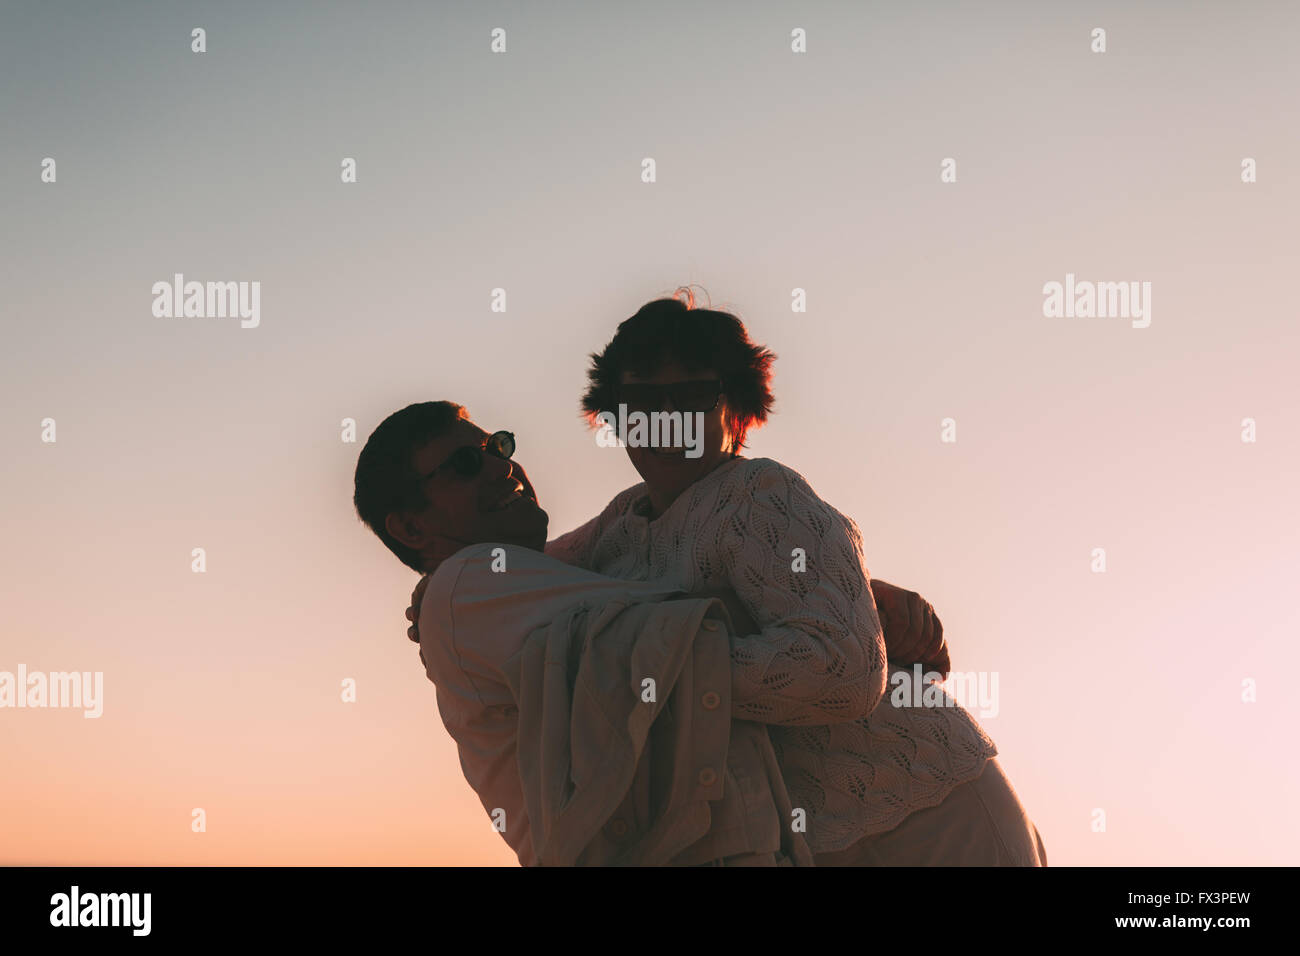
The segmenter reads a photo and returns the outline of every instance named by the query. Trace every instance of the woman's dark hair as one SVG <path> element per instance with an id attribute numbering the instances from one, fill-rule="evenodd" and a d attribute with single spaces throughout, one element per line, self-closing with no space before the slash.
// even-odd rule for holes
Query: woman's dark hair
<path id="1" fill-rule="evenodd" d="M 776 355 L 763 346 L 751 341 L 741 320 L 733 314 L 710 308 L 696 308 L 693 291 L 679 288 L 677 297 L 652 300 L 619 325 L 614 337 L 601 353 L 593 353 L 587 375 L 589 384 L 581 400 L 581 408 L 589 423 L 595 426 L 598 413 L 616 409 L 617 388 L 625 371 L 644 378 L 668 361 L 676 360 L 689 370 L 714 369 L 721 378 L 727 410 L 726 424 L 735 441 L 732 452 L 742 449 L 749 429 L 765 422 L 775 400 L 770 389 L 771 367 Z"/>

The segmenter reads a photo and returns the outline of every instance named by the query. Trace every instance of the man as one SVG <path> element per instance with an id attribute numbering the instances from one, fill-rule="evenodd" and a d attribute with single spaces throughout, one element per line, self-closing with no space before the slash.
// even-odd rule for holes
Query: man
<path id="1" fill-rule="evenodd" d="M 406 407 L 379 424 L 358 457 L 354 503 L 361 518 L 407 566 L 430 575 L 419 621 L 421 658 L 437 689 L 440 714 L 457 745 L 463 770 L 498 829 L 523 864 L 646 863 L 749 865 L 810 865 L 811 859 L 764 728 L 731 718 L 728 595 L 686 596 L 658 585 L 617 580 L 571 567 L 543 555 L 548 520 L 522 467 L 512 461 L 513 435 L 484 432 L 453 402 L 429 402 Z M 732 595 L 729 610 L 748 617 Z"/>

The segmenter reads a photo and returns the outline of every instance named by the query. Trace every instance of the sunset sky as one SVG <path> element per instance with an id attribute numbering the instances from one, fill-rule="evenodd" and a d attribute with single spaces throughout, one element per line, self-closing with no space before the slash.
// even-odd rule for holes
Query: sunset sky
<path id="1" fill-rule="evenodd" d="M 1003 4 L 557 3 L 6 4 L 0 14 L 0 313 L 0 488 L 0 670 L 103 672 L 103 716 L 64 709 L 0 709 L 0 864 L 515 864 L 464 777 L 402 616 L 416 580 L 355 517 L 350 495 L 360 445 L 384 416 L 414 401 L 455 399 L 487 430 L 509 428 L 558 536 L 639 479 L 621 450 L 600 448 L 577 413 L 587 360 L 643 302 L 694 282 L 775 352 L 776 412 L 748 453 L 782 460 L 861 527 L 870 573 L 921 593 L 940 613 L 956 670 L 998 674 L 999 715 L 982 720 L 1055 865 L 1292 864 L 1300 850 L 1300 776 L 1287 697 L 1300 657 L 1296 262 L 1300 156 L 1300 7 L 1287 3 Z M 261 319 L 155 317 L 151 286 L 179 274 L 197 281 L 260 281 Z M 1045 283 L 1078 280 L 1151 282 L 1152 319 L 1044 317 Z M 507 53 L 490 52 L 492 28 L 507 30 Z M 343 158 L 356 159 L 357 183 L 340 182 Z M 791 52 L 792 29 L 807 30 L 807 53 Z M 206 53 L 191 52 L 192 28 L 206 29 Z M 956 159 L 957 182 L 939 181 L 944 158 Z M 507 311 L 490 311 L 492 289 L 507 290 Z M 807 313 L 791 312 L 794 288 L 806 289 Z M 1106 53 L 1090 50 L 1095 27 L 1107 31 Z M 1241 182 L 1246 157 L 1256 159 L 1258 182 Z"/>

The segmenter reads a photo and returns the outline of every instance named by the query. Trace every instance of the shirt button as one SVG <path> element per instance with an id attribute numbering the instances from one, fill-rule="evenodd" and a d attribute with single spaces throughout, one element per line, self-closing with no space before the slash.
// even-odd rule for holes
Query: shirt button
<path id="1" fill-rule="evenodd" d="M 610 825 L 610 831 L 612 836 L 617 839 L 626 836 L 629 828 L 627 822 L 622 819 L 614 819 Z"/>
<path id="2" fill-rule="evenodd" d="M 712 631 L 717 631 L 718 625 L 715 621 L 711 620 L 706 620 L 703 625 L 705 629 Z"/>
<path id="3" fill-rule="evenodd" d="M 713 769 L 709 768 L 702 769 L 698 776 L 699 783 L 703 786 L 710 786 L 717 781 L 717 774 Z"/>
<path id="4" fill-rule="evenodd" d="M 707 710 L 715 710 L 720 704 L 720 696 L 716 692 L 708 691 L 702 697 L 701 702 L 703 707 Z"/>

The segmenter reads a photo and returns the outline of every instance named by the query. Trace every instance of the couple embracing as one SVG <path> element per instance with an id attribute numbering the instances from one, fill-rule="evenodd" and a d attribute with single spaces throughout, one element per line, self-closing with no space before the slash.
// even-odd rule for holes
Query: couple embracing
<path id="1" fill-rule="evenodd" d="M 766 421 L 772 404 L 770 351 L 751 341 L 740 319 L 726 312 L 696 307 L 690 295 L 647 302 L 591 360 L 582 407 L 593 426 L 630 412 L 680 414 L 702 425 L 689 448 L 626 442 L 626 453 L 641 478 L 582 526 L 551 541 L 538 493 L 517 460 L 512 432 L 480 428 L 456 402 L 423 402 L 394 412 L 375 429 L 358 458 L 354 503 L 360 517 L 399 559 L 422 575 L 407 613 L 445 725 L 458 746 L 461 766 L 493 825 L 525 865 L 1047 865 L 1043 843 L 996 759 L 996 747 L 968 712 L 937 687 L 899 707 L 888 691 L 889 675 L 920 663 L 926 671 L 949 672 L 948 650 L 934 609 L 916 593 L 869 577 L 857 525 L 818 496 L 798 472 L 775 460 L 744 456 L 746 434 Z"/>

